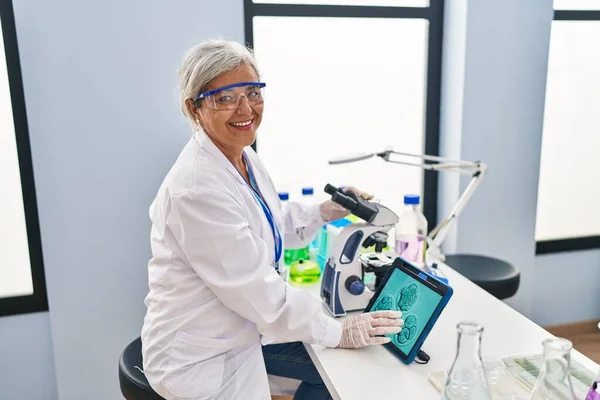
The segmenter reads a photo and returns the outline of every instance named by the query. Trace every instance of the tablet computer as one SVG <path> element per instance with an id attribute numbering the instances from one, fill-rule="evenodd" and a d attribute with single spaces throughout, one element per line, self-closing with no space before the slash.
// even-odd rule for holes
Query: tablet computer
<path id="1" fill-rule="evenodd" d="M 418 353 L 423 343 L 452 295 L 453 291 L 451 287 L 399 257 L 394 260 L 392 267 L 379 286 L 364 312 L 383 310 L 401 311 L 404 325 L 400 333 L 386 336 L 391 337 L 391 342 L 384 345 L 404 362 L 408 364 L 412 362 Z"/>

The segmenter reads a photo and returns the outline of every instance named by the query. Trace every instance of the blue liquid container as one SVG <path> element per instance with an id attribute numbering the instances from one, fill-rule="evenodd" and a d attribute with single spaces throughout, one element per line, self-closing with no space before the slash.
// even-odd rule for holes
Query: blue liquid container
<path id="1" fill-rule="evenodd" d="M 333 221 L 332 221 L 325 225 L 319 232 L 320 237 L 319 242 L 319 248 L 317 258 L 317 262 L 323 271 L 330 255 L 331 248 L 334 244 L 337 237 L 337 233 L 347 226 L 353 222 L 345 218 Z"/>

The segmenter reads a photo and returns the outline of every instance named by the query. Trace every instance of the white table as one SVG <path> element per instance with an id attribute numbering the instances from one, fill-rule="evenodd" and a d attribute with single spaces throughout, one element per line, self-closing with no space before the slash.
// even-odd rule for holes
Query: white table
<path id="1" fill-rule="evenodd" d="M 543 352 L 541 342 L 552 335 L 501 301 L 486 292 L 447 266 L 440 266 L 454 290 L 453 296 L 421 348 L 432 357 L 427 365 L 413 363 L 407 366 L 382 346 L 372 346 L 356 350 L 333 349 L 315 345 L 305 345 L 310 356 L 317 368 L 333 398 L 337 400 L 393 399 L 439 399 L 441 395 L 428 380 L 428 375 L 433 372 L 445 370 L 450 367 L 455 356 L 457 335 L 456 326 L 459 321 L 473 321 L 483 326 L 482 355 L 500 358 L 509 356 L 533 354 Z M 598 366 L 591 360 L 574 350 L 571 357 L 594 371 Z M 320 285 L 315 285 L 305 289 L 318 297 Z"/>

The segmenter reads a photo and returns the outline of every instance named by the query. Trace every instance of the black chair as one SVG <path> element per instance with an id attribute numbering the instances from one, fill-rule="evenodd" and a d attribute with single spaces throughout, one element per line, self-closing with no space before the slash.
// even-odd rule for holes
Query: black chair
<path id="1" fill-rule="evenodd" d="M 446 255 L 445 263 L 458 272 L 494 296 L 499 299 L 505 299 L 513 296 L 518 291 L 520 280 L 520 271 L 512 265 L 502 260 L 490 257 L 480 255 L 462 254 L 456 254 L 454 255 Z"/>
<path id="2" fill-rule="evenodd" d="M 143 367 L 141 347 L 141 339 L 138 337 L 126 347 L 121 356 L 119 362 L 119 379 L 121 391 L 126 400 L 132 400 L 165 400 L 153 391 L 148 382 L 143 372 Z"/>

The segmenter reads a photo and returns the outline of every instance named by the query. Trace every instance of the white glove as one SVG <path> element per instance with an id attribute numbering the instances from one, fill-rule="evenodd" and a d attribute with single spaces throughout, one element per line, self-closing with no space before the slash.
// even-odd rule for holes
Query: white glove
<path id="1" fill-rule="evenodd" d="M 328 200 L 320 204 L 320 209 L 321 217 L 324 222 L 328 222 L 343 218 L 350 214 L 350 211 L 340 205 L 336 203 L 331 200 Z M 374 197 L 353 187 L 347 187 L 342 190 L 345 192 L 352 192 L 366 200 L 370 200 Z"/>
<path id="2" fill-rule="evenodd" d="M 404 321 L 400 319 L 402 313 L 398 311 L 377 311 L 370 313 L 365 313 L 343 320 L 342 325 L 342 337 L 338 348 L 359 348 L 371 345 L 389 343 L 391 339 L 380 335 L 399 333 L 404 325 Z"/>

